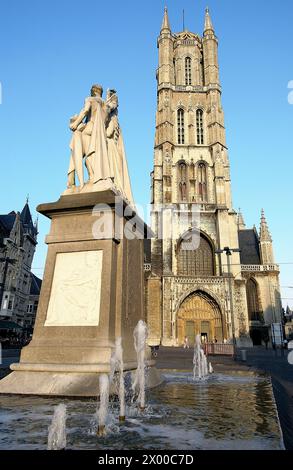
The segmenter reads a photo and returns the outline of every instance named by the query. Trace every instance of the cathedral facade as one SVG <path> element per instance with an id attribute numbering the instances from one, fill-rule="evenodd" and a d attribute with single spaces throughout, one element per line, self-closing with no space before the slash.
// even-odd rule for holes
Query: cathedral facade
<path id="1" fill-rule="evenodd" d="M 193 342 L 196 334 L 200 334 L 204 340 L 221 342 L 234 340 L 245 345 L 260 344 L 266 335 L 270 335 L 270 324 L 281 321 L 282 312 L 279 281 L 279 269 L 274 260 L 272 240 L 263 210 L 261 216 L 260 230 L 246 228 L 242 214 L 233 210 L 231 192 L 230 166 L 226 141 L 223 110 L 221 102 L 221 85 L 219 75 L 218 42 L 208 9 L 206 11 L 203 37 L 186 30 L 175 34 L 171 30 L 166 8 L 158 41 L 159 61 L 157 72 L 157 102 L 154 165 L 152 175 L 152 228 L 155 234 L 151 242 L 150 257 L 146 259 L 146 303 L 150 343 L 171 346 L 181 346 L 186 336 Z M 196 243 L 192 249 L 193 238 Z"/>

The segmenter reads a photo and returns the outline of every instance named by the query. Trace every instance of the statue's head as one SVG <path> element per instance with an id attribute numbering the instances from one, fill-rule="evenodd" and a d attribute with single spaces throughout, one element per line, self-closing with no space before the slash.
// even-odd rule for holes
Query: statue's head
<path id="1" fill-rule="evenodd" d="M 107 92 L 107 98 L 110 98 L 117 93 L 115 89 L 108 89 Z"/>
<path id="2" fill-rule="evenodd" d="M 102 86 L 98 84 L 94 84 L 91 88 L 91 96 L 95 96 L 97 95 L 101 97 L 102 97 L 103 92 L 103 88 Z"/>
<path id="3" fill-rule="evenodd" d="M 107 91 L 106 102 L 109 108 L 113 109 L 117 109 L 118 107 L 118 98 L 117 93 L 115 89 L 108 89 Z"/>

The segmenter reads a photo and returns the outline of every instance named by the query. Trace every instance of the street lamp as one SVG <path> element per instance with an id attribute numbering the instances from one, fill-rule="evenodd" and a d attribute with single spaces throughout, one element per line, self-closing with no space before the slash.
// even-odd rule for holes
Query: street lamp
<path id="1" fill-rule="evenodd" d="M 235 331 L 234 312 L 234 308 L 232 290 L 232 284 L 231 263 L 230 258 L 232 255 L 232 253 L 240 253 L 241 250 L 237 249 L 231 249 L 228 247 L 224 247 L 224 249 L 220 249 L 215 251 L 216 254 L 221 254 L 226 253 L 227 259 L 228 276 L 229 290 L 230 309 L 231 317 L 232 332 L 233 346 L 233 359 L 236 360 L 236 340 Z"/>

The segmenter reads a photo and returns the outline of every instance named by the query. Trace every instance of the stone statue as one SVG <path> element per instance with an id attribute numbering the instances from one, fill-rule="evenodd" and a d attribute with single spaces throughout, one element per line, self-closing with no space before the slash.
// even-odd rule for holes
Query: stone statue
<path id="1" fill-rule="evenodd" d="M 118 97 L 115 90 L 107 90 L 106 106 L 107 108 L 106 129 L 108 156 L 113 168 L 114 176 L 114 183 L 119 192 L 130 202 L 132 203 L 133 199 L 130 182 L 127 163 L 121 129 L 118 120 Z"/>
<path id="2" fill-rule="evenodd" d="M 133 203 L 133 200 L 123 141 L 122 135 L 118 120 L 118 97 L 115 90 L 107 90 L 106 102 L 102 100 L 103 88 L 99 85 L 93 85 L 91 89 L 91 96 L 86 98 L 84 107 L 78 115 L 73 116 L 70 120 L 70 128 L 73 132 L 70 145 L 71 151 L 71 155 L 68 173 L 68 181 L 67 186 L 69 190 L 64 193 L 73 192 L 85 192 L 109 188 L 116 189 L 128 202 Z M 87 169 L 89 181 L 85 184 L 84 173 L 84 162 Z M 80 186 L 76 188 L 76 175 L 78 179 Z"/>
<path id="3" fill-rule="evenodd" d="M 111 168 L 108 157 L 106 137 L 105 126 L 106 113 L 105 104 L 102 99 L 103 89 L 100 85 L 93 85 L 91 89 L 91 96 L 86 98 L 84 107 L 78 115 L 73 116 L 70 120 L 70 129 L 74 132 L 70 143 L 71 155 L 68 173 L 68 188 L 75 188 L 75 176 L 77 176 L 80 184 L 80 191 L 83 187 L 85 182 L 84 180 L 83 161 L 84 160 L 87 169 L 90 183 L 95 183 L 102 180 L 113 178 L 113 168 Z"/>

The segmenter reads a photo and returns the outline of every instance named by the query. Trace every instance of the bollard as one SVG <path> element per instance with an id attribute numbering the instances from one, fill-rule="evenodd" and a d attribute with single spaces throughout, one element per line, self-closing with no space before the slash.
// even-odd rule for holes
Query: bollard
<path id="1" fill-rule="evenodd" d="M 246 362 L 247 359 L 246 350 L 241 350 L 240 352 L 241 356 L 241 360 L 242 362 Z"/>

